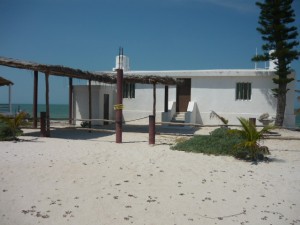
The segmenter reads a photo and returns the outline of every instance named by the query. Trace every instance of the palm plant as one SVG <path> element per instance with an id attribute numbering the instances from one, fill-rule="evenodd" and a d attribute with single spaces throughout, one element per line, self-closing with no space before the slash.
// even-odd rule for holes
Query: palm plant
<path id="1" fill-rule="evenodd" d="M 4 133 L 0 136 L 4 136 L 4 139 L 10 138 L 14 140 L 18 140 L 17 137 L 18 136 L 22 134 L 22 132 L 20 128 L 21 125 L 25 125 L 26 123 L 24 119 L 26 118 L 27 114 L 28 113 L 22 112 L 21 112 L 14 117 L 7 116 L 0 114 L 0 122 L 4 125 L 2 128 L 2 133 Z"/>
<path id="2" fill-rule="evenodd" d="M 258 157 L 259 154 L 271 154 L 266 146 L 262 146 L 259 144 L 259 140 L 263 139 L 265 137 L 263 135 L 268 132 L 275 127 L 271 126 L 265 126 L 262 130 L 258 131 L 255 125 L 250 121 L 244 118 L 240 117 L 241 118 L 238 118 L 242 126 L 242 130 L 231 130 L 228 132 L 232 133 L 236 133 L 240 135 L 243 139 L 241 143 L 235 146 L 237 148 L 243 148 L 247 150 L 249 155 L 251 159 L 252 160 L 256 161 Z"/>
<path id="3" fill-rule="evenodd" d="M 228 124 L 228 120 L 223 117 L 219 115 L 214 111 L 211 111 L 210 115 L 210 119 L 217 117 L 215 118 L 218 118 L 222 123 L 223 121 L 223 123 L 226 127 Z"/>

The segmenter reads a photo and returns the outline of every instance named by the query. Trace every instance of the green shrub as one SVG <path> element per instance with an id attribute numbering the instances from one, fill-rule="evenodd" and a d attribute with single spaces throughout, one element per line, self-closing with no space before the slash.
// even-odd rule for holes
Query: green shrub
<path id="1" fill-rule="evenodd" d="M 244 142 L 245 140 L 240 134 L 233 132 L 228 131 L 233 131 L 226 127 L 222 127 L 217 129 L 216 129 L 209 134 L 211 135 L 205 135 L 195 136 L 188 140 L 181 142 L 177 143 L 172 149 L 181 151 L 201 153 L 207 154 L 220 155 L 229 155 L 239 159 L 251 159 L 251 153 L 250 148 L 239 144 Z M 268 147 L 261 147 L 265 149 Z"/>
<path id="2" fill-rule="evenodd" d="M 24 119 L 26 114 L 23 112 L 21 112 L 14 117 L 6 116 L 0 114 L 0 141 L 14 140 L 18 140 L 17 136 L 19 136 L 23 134 L 23 132 L 20 128 L 21 125 L 26 124 L 25 120 Z"/>
<path id="3" fill-rule="evenodd" d="M 174 146 L 173 145 L 172 149 L 177 150 L 191 152 L 195 152 L 207 154 L 222 155 L 232 155 L 236 154 L 234 148 L 234 146 L 241 142 L 242 138 L 238 135 L 230 134 L 228 132 L 229 128 L 223 127 L 217 129 L 210 133 L 210 135 L 204 135 L 196 136 L 186 141 L 178 143 Z"/>

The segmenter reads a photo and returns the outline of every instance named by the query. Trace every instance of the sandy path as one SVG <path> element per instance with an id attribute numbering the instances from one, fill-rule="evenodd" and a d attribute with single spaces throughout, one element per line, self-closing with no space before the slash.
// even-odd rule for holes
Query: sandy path
<path id="1" fill-rule="evenodd" d="M 157 137 L 157 146 L 148 146 L 148 135 L 139 133 L 125 133 L 123 137 L 124 144 L 114 144 L 115 135 L 107 135 L 64 132 L 63 136 L 72 139 L 50 138 L 43 138 L 31 136 L 24 137 L 27 141 L 15 143 L 9 142 L 0 142 L 0 225 L 65 224 L 79 225 L 114 224 L 162 224 L 166 225 L 203 224 L 300 224 L 300 141 L 268 140 L 263 142 L 270 147 L 272 154 L 272 162 L 255 165 L 228 157 L 220 157 L 174 151 L 170 150 L 168 143 L 173 137 L 161 135 Z M 287 133 L 298 136 L 299 132 Z"/>

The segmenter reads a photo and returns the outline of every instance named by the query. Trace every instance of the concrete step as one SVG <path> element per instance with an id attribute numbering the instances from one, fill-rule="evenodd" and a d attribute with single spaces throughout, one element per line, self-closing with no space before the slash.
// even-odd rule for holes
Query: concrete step
<path id="1" fill-rule="evenodd" d="M 175 122 L 180 123 L 184 123 L 185 121 L 185 113 L 176 113 L 173 117 L 171 121 L 172 122 L 177 123 Z"/>

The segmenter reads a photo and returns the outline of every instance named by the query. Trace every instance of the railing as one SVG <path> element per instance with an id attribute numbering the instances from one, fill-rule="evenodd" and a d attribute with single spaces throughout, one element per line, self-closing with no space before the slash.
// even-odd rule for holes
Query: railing
<path id="1" fill-rule="evenodd" d="M 174 101 L 169 101 L 168 104 L 168 112 L 162 112 L 162 121 L 165 122 L 170 122 L 173 117 L 176 113 L 176 102 Z"/>
<path id="2" fill-rule="evenodd" d="M 11 114 L 11 108 L 9 104 L 0 104 L 0 113 Z"/>
<path id="3" fill-rule="evenodd" d="M 185 114 L 185 123 L 196 123 L 196 119 L 198 118 L 196 118 L 197 108 L 197 103 L 192 101 L 190 101 L 188 105 L 187 112 Z"/>

